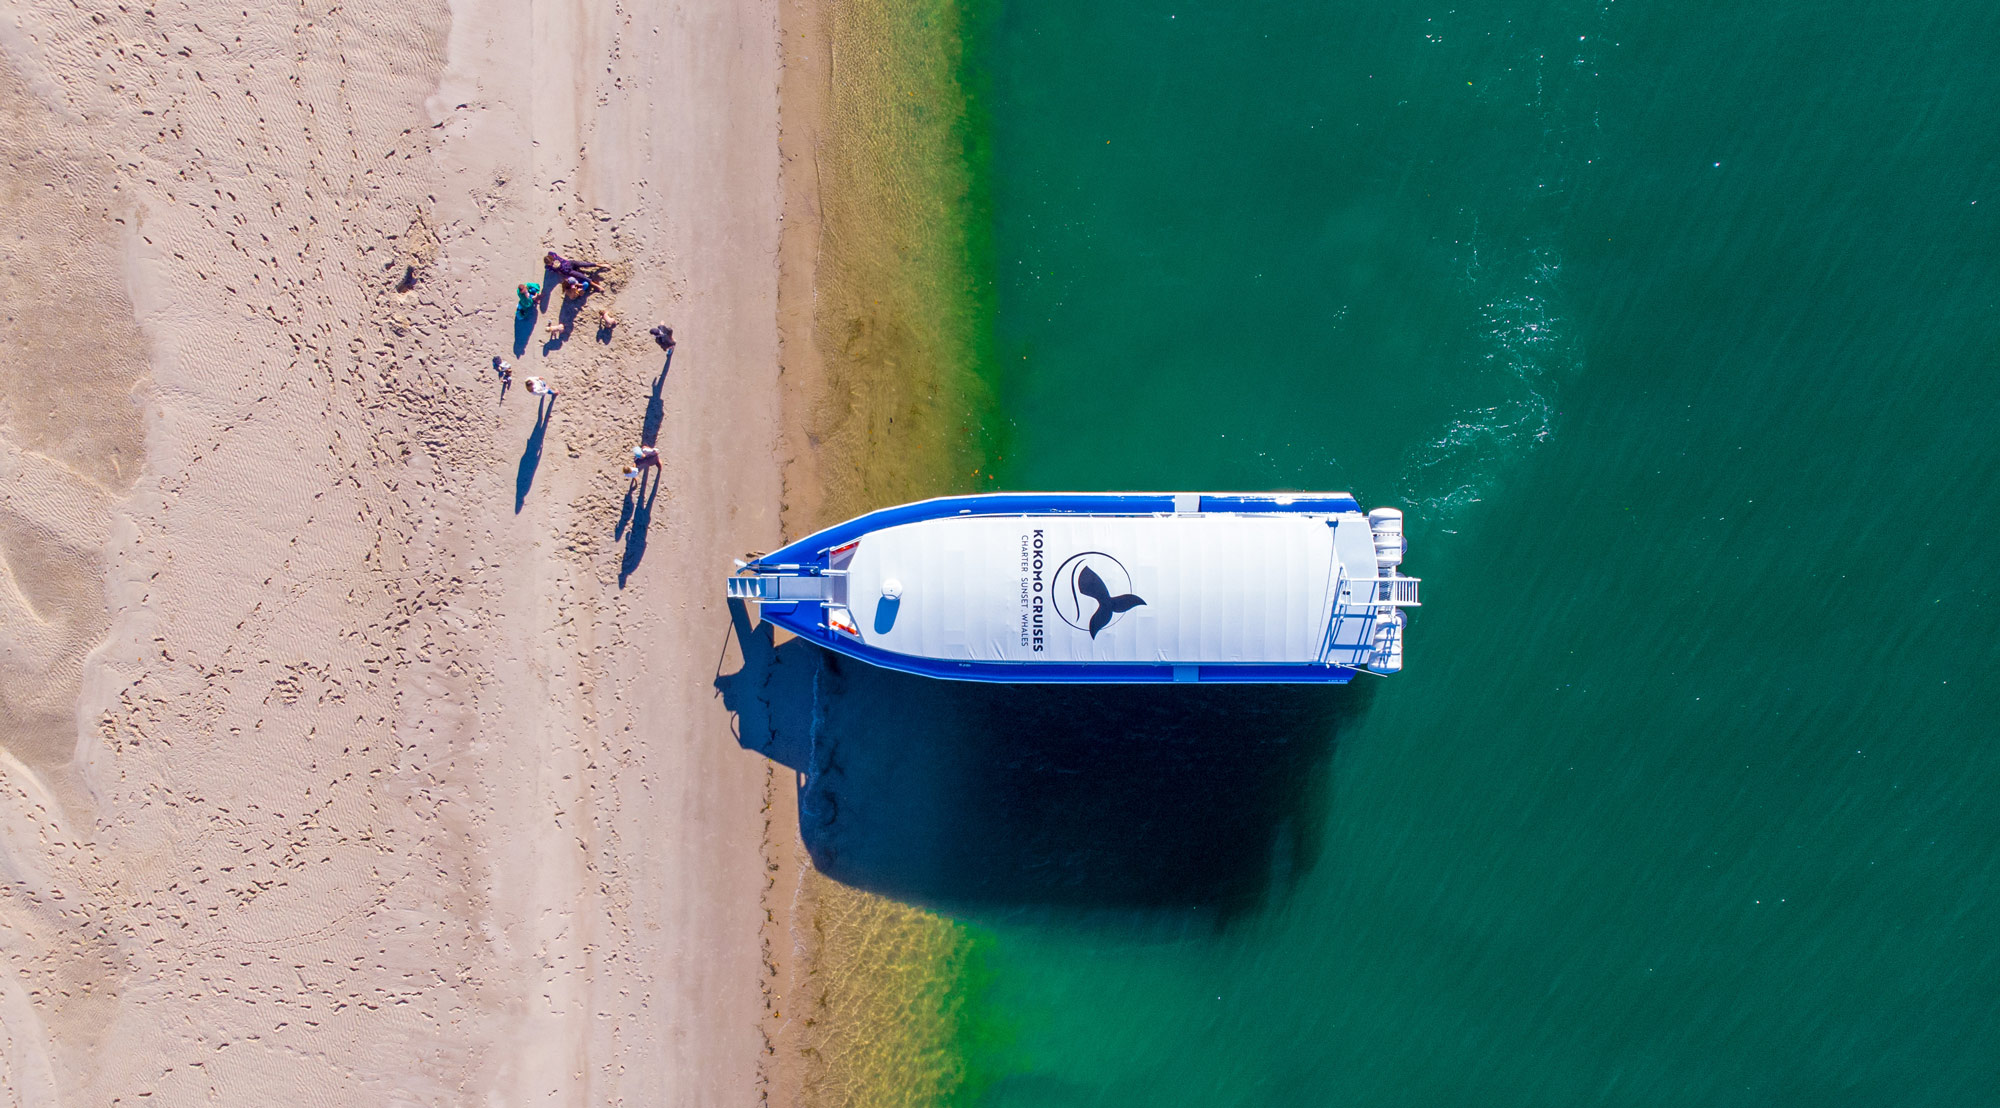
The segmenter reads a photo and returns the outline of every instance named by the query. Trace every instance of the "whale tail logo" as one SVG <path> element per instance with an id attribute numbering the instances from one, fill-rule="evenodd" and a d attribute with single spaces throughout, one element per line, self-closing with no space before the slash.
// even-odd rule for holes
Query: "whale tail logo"
<path id="1" fill-rule="evenodd" d="M 1075 587 L 1082 595 L 1092 598 L 1096 603 L 1096 609 L 1089 619 L 1087 629 L 1093 639 L 1119 614 L 1145 604 L 1144 600 L 1135 594 L 1125 593 L 1113 596 L 1100 576 L 1089 565 L 1079 568 L 1075 578 Z"/>

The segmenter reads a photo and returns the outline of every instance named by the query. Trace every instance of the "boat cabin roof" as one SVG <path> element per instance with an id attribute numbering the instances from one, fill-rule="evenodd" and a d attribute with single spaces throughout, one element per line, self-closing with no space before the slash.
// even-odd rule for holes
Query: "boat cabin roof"
<path id="1" fill-rule="evenodd" d="M 833 551 L 830 569 L 846 571 L 842 590 L 862 642 L 896 653 L 947 660 L 1002 662 L 1294 663 L 1319 661 L 1343 578 L 1375 577 L 1374 552 L 1368 520 L 1359 514 L 1205 513 L 1146 515 L 959 515 L 885 527 Z"/>

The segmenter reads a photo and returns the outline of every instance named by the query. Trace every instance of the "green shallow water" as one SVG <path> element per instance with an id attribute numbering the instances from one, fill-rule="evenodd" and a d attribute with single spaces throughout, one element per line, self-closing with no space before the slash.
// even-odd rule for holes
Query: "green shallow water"
<path id="1" fill-rule="evenodd" d="M 1426 579 L 1405 673 L 1352 693 L 1327 756 L 1302 760 L 1315 796 L 1274 818 L 1254 897 L 1228 911 L 1041 897 L 1031 882 L 956 910 L 979 938 L 960 1031 L 964 1101 L 990 1105 L 1969 1105 L 2000 1101 L 2000 753 L 1994 741 L 2000 462 L 2000 16 L 1990 4 L 1294 4 L 1004 1 L 979 21 L 969 77 L 988 131 L 1003 488 L 1341 488 L 1412 512 L 1410 571 Z M 1243 773 L 1171 791 L 1169 811 L 1123 796 L 1138 836 L 1213 881 L 1198 830 L 1272 794 L 1238 792 Z M 1109 737 L 1101 754 L 1143 779 L 1180 755 Z M 1057 872 L 1094 846 L 1071 841 L 1032 858 Z"/>

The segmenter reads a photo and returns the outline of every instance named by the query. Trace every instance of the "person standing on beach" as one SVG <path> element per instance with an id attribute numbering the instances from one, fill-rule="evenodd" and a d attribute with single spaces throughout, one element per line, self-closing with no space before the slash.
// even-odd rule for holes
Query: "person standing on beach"
<path id="1" fill-rule="evenodd" d="M 536 304 L 541 292 L 541 286 L 536 282 L 528 282 L 517 286 L 517 315 L 523 317 L 531 316 L 536 308 Z"/>
<path id="2" fill-rule="evenodd" d="M 540 376 L 528 376 L 524 382 L 524 386 L 531 395 L 538 396 L 546 396 L 553 400 L 559 394 L 552 388 Z"/>
<path id="3" fill-rule="evenodd" d="M 649 445 L 641 444 L 633 448 L 632 453 L 634 465 L 642 470 L 649 467 L 656 467 L 661 465 L 657 448 Z"/>
<path id="4" fill-rule="evenodd" d="M 663 350 L 671 351 L 675 345 L 672 328 L 661 323 L 651 329 L 649 333 Z"/>

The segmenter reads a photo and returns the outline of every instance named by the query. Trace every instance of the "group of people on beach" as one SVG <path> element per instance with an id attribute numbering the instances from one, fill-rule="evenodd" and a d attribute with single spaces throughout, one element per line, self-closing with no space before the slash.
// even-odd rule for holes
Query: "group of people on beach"
<path id="1" fill-rule="evenodd" d="M 567 258 L 552 250 L 546 253 L 544 259 L 545 271 L 554 274 L 554 287 L 560 288 L 564 302 L 578 305 L 601 285 L 602 265 Z M 517 286 L 517 317 L 530 320 L 539 309 L 543 290 L 542 283 L 531 281 Z M 550 341 L 554 342 L 564 333 L 568 324 L 562 313 L 550 316 L 545 329 Z M 599 330 L 607 334 L 617 325 L 618 319 L 607 307 L 598 312 Z"/>
<path id="2" fill-rule="evenodd" d="M 550 249 L 544 256 L 545 272 L 554 276 L 554 285 L 562 290 L 564 301 L 579 304 L 592 293 L 601 289 L 603 265 L 567 258 Z M 633 485 L 637 485 L 647 470 L 661 466 L 659 451 L 650 441 L 632 447 L 632 460 L 620 472 Z M 517 286 L 517 318 L 531 321 L 540 310 L 543 287 L 541 282 L 529 281 Z M 662 350 L 671 354 L 675 346 L 673 330 L 663 322 L 648 330 L 649 335 Z M 525 389 L 533 396 L 553 399 L 559 394 L 542 377 L 531 376 L 524 379 Z M 502 386 L 502 397 L 512 380 L 512 363 L 496 358 L 494 364 Z M 608 307 L 600 309 L 598 316 L 601 335 L 607 335 L 617 325 L 618 319 Z M 567 326 L 560 313 L 549 318 L 546 329 L 552 343 L 562 335 Z"/>
<path id="3" fill-rule="evenodd" d="M 566 302 L 580 302 L 601 287 L 603 265 L 567 258 L 552 250 L 545 253 L 544 261 L 545 271 L 553 274 Z M 517 285 L 517 318 L 532 319 L 540 310 L 543 286 L 540 282 L 530 281 Z M 663 350 L 671 351 L 675 344 L 672 329 L 662 322 L 649 330 L 649 334 Z M 608 335 L 617 325 L 618 319 L 608 307 L 599 309 L 598 318 L 601 332 Z M 559 313 L 548 321 L 546 329 L 552 340 L 565 330 L 566 324 Z"/>

